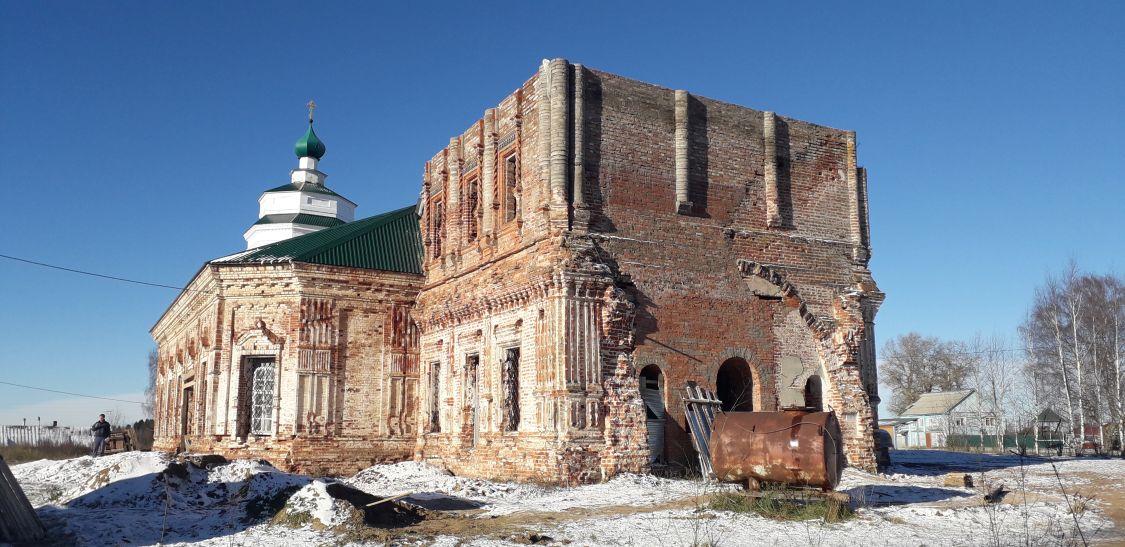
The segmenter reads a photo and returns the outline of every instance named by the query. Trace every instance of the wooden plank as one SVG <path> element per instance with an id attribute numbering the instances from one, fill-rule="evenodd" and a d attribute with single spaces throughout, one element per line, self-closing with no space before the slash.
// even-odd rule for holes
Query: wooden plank
<path id="1" fill-rule="evenodd" d="M 713 476 L 713 470 L 710 459 L 710 447 L 711 423 L 714 418 L 714 407 L 716 402 L 710 394 L 698 386 L 689 385 L 684 388 L 687 396 L 683 398 L 685 407 L 685 414 L 687 419 L 693 446 L 697 451 L 700 462 L 701 473 L 707 477 Z"/>
<path id="2" fill-rule="evenodd" d="M 409 496 L 414 492 L 411 491 L 406 491 L 390 496 L 381 500 L 377 501 L 367 504 L 367 507 L 370 507 L 384 503 L 393 501 Z"/>
<path id="3" fill-rule="evenodd" d="M 36 541 L 45 538 L 46 531 L 2 456 L 0 456 L 0 541 L 15 543 Z"/>

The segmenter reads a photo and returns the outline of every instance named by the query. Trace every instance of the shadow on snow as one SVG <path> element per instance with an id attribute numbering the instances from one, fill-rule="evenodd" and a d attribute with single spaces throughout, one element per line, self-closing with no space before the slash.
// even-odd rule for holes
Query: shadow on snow
<path id="1" fill-rule="evenodd" d="M 87 538 L 95 537 L 104 544 L 133 545 L 149 545 L 198 541 L 227 536 L 273 519 L 286 505 L 292 495 L 314 480 L 310 477 L 295 475 L 276 470 L 263 470 L 247 475 L 244 479 L 224 482 L 209 482 L 208 471 L 191 465 L 172 463 L 163 471 L 112 482 L 61 505 L 44 505 L 37 510 L 40 517 L 51 526 L 51 541 L 55 544 L 69 544 L 75 541 L 63 528 Z M 421 513 L 407 506 L 391 502 L 368 505 L 384 499 L 332 480 L 325 480 L 327 492 L 334 498 L 347 502 L 363 514 L 363 524 L 387 528 L 411 525 L 423 520 Z M 464 508 L 475 506 L 476 502 L 435 494 L 431 496 L 415 494 L 421 499 L 408 501 L 421 507 Z"/>
<path id="2" fill-rule="evenodd" d="M 1102 457 L 1085 456 L 1081 457 L 1043 457 L 1031 455 L 1021 457 L 1016 454 L 997 454 L 958 452 L 939 450 L 894 450 L 890 452 L 892 462 L 886 472 L 890 474 L 900 474 L 926 476 L 936 476 L 951 473 L 966 473 L 971 474 L 1024 466 L 1075 460 L 1106 459 Z"/>

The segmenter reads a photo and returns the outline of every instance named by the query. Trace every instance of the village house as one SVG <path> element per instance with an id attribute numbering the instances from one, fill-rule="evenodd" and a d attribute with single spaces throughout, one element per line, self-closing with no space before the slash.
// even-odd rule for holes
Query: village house
<path id="1" fill-rule="evenodd" d="M 967 437 L 992 437 L 1002 433 L 1002 416 L 998 408 L 974 389 L 946 391 L 935 388 L 931 392 L 923 394 L 893 421 L 895 432 L 895 448 L 940 448 L 964 443 Z"/>
<path id="2" fill-rule="evenodd" d="M 559 60 L 546 61 L 531 78 L 452 139 L 424 165 L 419 205 L 352 222 L 353 204 L 326 188 L 316 165 L 325 152 L 311 128 L 298 146 L 299 164 L 290 184 L 263 194 L 258 223 L 246 235 L 250 249 L 206 264 L 152 330 L 161 354 L 157 386 L 157 446 L 266 458 L 289 468 L 345 473 L 378 461 L 414 458 L 474 477 L 561 482 L 600 480 L 621 471 L 644 472 L 656 466 L 690 465 L 694 460 L 680 397 L 689 381 L 716 391 L 727 410 L 824 409 L 839 415 L 848 464 L 873 470 L 878 399 L 873 324 L 883 297 L 871 277 L 866 171 L 856 163 L 856 134 L 647 84 Z"/>

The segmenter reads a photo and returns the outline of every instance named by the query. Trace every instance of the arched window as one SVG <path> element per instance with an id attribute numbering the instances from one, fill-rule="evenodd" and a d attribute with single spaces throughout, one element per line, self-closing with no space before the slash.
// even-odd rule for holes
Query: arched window
<path id="1" fill-rule="evenodd" d="M 656 365 L 648 365 L 641 371 L 640 378 L 640 392 L 645 404 L 646 414 L 646 418 L 650 420 L 657 419 L 664 419 L 665 415 L 665 410 L 663 392 L 663 381 L 661 369 Z"/>
<path id="2" fill-rule="evenodd" d="M 817 412 L 823 411 L 822 392 L 822 386 L 820 377 L 816 375 L 812 375 L 806 380 L 804 391 L 805 407 L 810 410 Z"/>
<path id="3" fill-rule="evenodd" d="M 466 183 L 464 210 L 465 238 L 469 243 L 474 242 L 478 236 L 478 224 L 482 211 L 480 205 L 479 186 L 477 178 L 475 176 Z"/>
<path id="4" fill-rule="evenodd" d="M 722 411 L 753 411 L 753 380 L 750 366 L 744 359 L 735 357 L 724 362 L 718 371 L 716 381 L 716 394 L 722 402 Z"/>

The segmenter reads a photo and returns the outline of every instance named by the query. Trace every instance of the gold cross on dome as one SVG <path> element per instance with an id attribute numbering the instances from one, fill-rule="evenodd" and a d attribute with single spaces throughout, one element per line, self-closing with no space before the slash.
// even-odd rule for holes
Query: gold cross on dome
<path id="1" fill-rule="evenodd" d="M 310 100 L 307 105 L 309 112 L 309 124 L 313 123 L 314 112 L 317 106 L 315 101 Z"/>

